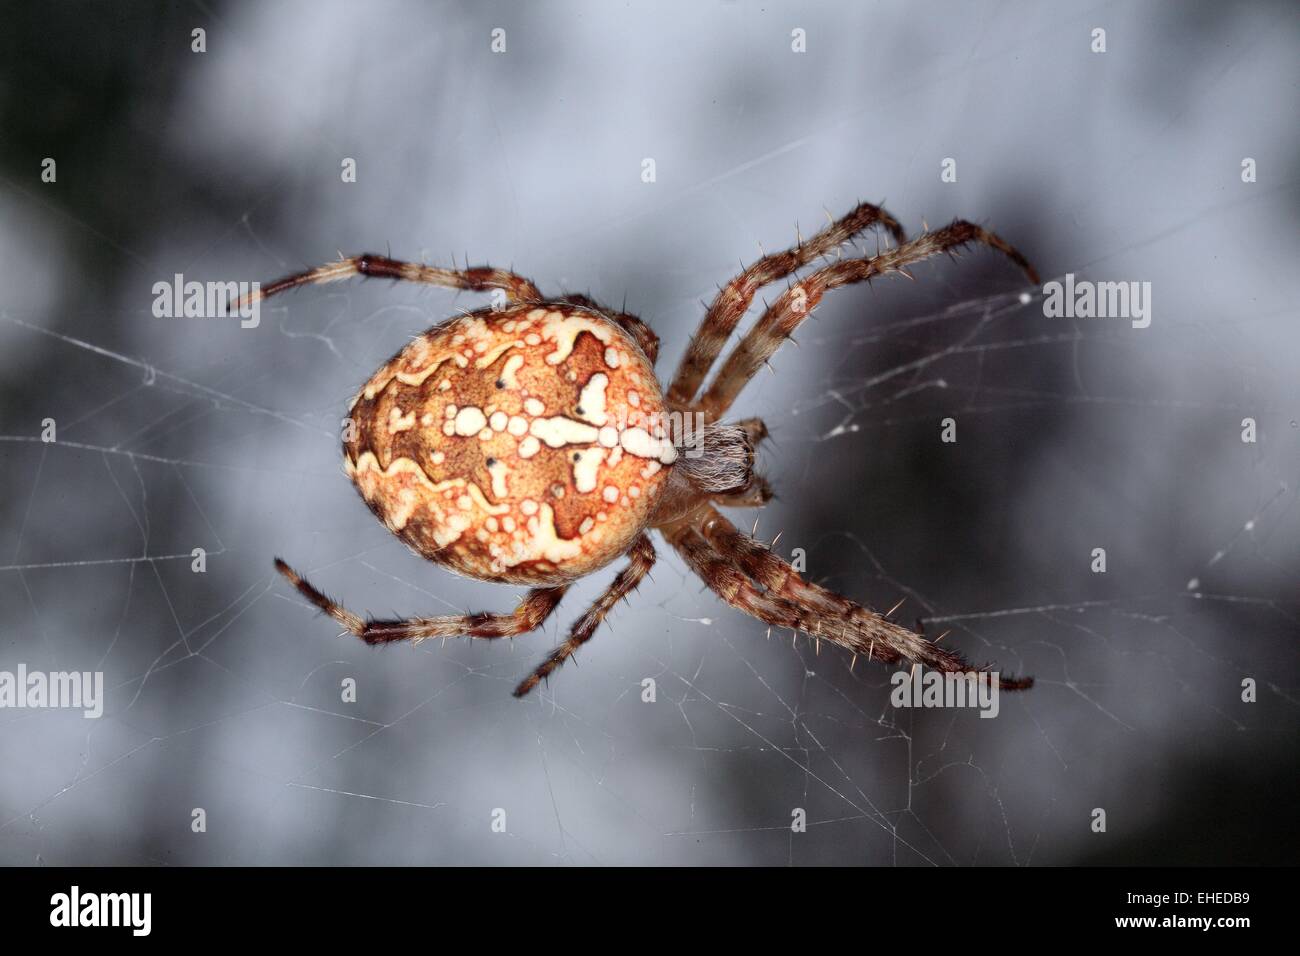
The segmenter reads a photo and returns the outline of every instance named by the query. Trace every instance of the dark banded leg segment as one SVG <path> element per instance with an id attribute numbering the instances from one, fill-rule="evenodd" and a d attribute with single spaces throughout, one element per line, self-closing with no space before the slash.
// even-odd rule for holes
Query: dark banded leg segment
<path id="1" fill-rule="evenodd" d="M 275 561 L 275 568 L 289 580 L 303 596 L 322 611 L 343 625 L 345 629 L 368 644 L 376 645 L 408 640 L 418 642 L 428 638 L 443 638 L 464 636 L 489 639 L 515 636 L 536 630 L 556 608 L 567 589 L 568 585 L 530 590 L 513 612 L 500 614 L 483 612 L 467 614 L 393 620 L 364 619 L 340 605 L 309 583 L 278 557 Z"/>
<path id="2" fill-rule="evenodd" d="M 510 300 L 521 302 L 541 301 L 541 293 L 530 280 L 511 272 L 487 266 L 469 268 L 462 270 L 446 269 L 398 260 L 385 256 L 368 253 L 350 257 L 277 280 L 238 302 L 240 309 L 285 291 L 306 285 L 329 283 L 357 276 L 390 279 L 471 291 L 504 290 Z"/>
<path id="3" fill-rule="evenodd" d="M 642 532 L 628 552 L 629 563 L 615 578 L 612 583 L 573 626 L 568 639 L 556 647 L 534 671 L 517 686 L 513 696 L 523 697 L 566 661 L 584 643 L 589 640 L 606 616 L 618 602 L 628 597 L 639 585 L 654 564 L 656 555 L 649 537 Z"/>

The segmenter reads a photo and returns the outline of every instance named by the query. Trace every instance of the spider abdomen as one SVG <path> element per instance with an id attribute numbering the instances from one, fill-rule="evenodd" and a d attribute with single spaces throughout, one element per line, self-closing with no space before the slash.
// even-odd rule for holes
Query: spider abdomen
<path id="1" fill-rule="evenodd" d="M 662 395 L 651 365 L 634 341 L 616 322 L 594 311 L 563 303 L 533 303 L 471 313 L 426 331 L 377 371 L 353 400 L 344 432 L 345 467 L 366 502 L 385 525 L 421 555 L 473 578 L 535 585 L 559 583 L 593 571 L 623 553 L 646 524 L 677 454 L 669 437 Z"/>

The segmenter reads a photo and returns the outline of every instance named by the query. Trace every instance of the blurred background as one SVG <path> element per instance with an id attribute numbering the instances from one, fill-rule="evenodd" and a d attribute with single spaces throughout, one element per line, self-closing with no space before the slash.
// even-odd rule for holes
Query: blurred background
<path id="1" fill-rule="evenodd" d="M 1247 863 L 1295 860 L 1300 535 L 1297 10 L 1293 4 L 747 3 L 206 4 L 28 4 L 6 12 L 0 76 L 0 670 L 103 670 L 106 714 L 0 709 L 0 861 L 9 864 L 882 864 Z M 379 282 L 306 289 L 266 304 L 259 324 L 154 317 L 152 284 L 172 279 L 266 281 L 346 252 L 513 266 L 549 292 L 578 291 L 641 314 L 659 333 L 668 376 L 719 283 L 861 200 L 884 201 L 911 233 L 963 216 L 995 228 L 1050 277 L 1151 282 L 1153 322 L 1044 318 L 1040 294 L 1000 257 L 978 250 L 916 266 L 914 276 L 836 291 L 735 407 L 772 428 L 761 462 L 780 496 L 759 515 L 758 535 L 806 558 L 808 576 L 879 608 L 893 606 L 975 660 L 1038 678 L 1032 692 L 1002 696 L 1000 716 L 890 707 L 888 671 L 765 628 L 719 604 L 665 547 L 650 581 L 545 689 L 520 702 L 509 693 L 614 572 L 583 581 L 543 631 L 511 642 L 452 641 L 372 651 L 306 606 L 270 568 L 278 553 L 350 607 L 390 616 L 513 607 L 517 591 L 458 579 L 410 554 L 371 517 L 342 473 L 336 433 L 350 394 L 412 335 L 482 298 Z M 957 443 L 939 441 L 946 417 L 957 421 Z"/>

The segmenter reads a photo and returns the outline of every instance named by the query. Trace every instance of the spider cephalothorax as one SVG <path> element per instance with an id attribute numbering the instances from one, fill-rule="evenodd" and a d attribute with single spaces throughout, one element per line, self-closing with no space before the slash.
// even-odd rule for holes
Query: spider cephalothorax
<path id="1" fill-rule="evenodd" d="M 369 644 L 461 635 L 491 639 L 533 631 L 553 611 L 572 581 L 626 555 L 628 564 L 541 665 L 515 689 L 517 697 L 527 693 L 589 639 L 610 609 L 634 590 L 656 560 L 648 530 L 657 530 L 721 600 L 773 627 L 790 628 L 886 663 L 922 664 L 948 673 L 972 669 L 961 656 L 824 587 L 805 580 L 772 550 L 737 529 L 717 508 L 760 507 L 772 496 L 753 468 L 755 450 L 768 431 L 758 418 L 731 424 L 721 420 L 742 388 L 831 288 L 900 272 L 909 264 L 974 241 L 996 248 L 1038 279 L 1021 254 L 989 231 L 961 220 L 908 241 L 894 218 L 865 202 L 805 243 L 759 260 L 720 290 L 666 390 L 653 374 L 659 340 L 639 318 L 575 295 L 546 300 L 530 280 L 494 268 L 442 269 L 371 255 L 357 256 L 280 280 L 256 294 L 260 299 L 297 286 L 361 275 L 506 294 L 499 306 L 454 318 L 418 336 L 371 377 L 352 402 L 344 430 L 345 468 L 368 505 L 386 526 L 422 556 L 473 578 L 532 586 L 514 612 L 367 621 L 331 600 L 278 558 L 275 565 L 307 598 Z M 760 287 L 811 265 L 874 224 L 883 227 L 899 244 L 868 258 L 840 258 L 791 282 L 740 341 L 705 389 L 704 381 Z M 1001 677 L 1003 689 L 1027 688 L 1030 680 Z"/>

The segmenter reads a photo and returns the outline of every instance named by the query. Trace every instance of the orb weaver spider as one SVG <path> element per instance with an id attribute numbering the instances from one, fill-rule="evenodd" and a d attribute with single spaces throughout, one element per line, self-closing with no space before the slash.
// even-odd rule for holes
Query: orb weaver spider
<path id="1" fill-rule="evenodd" d="M 720 289 L 665 391 L 654 375 L 659 339 L 640 318 L 573 294 L 547 300 L 529 279 L 494 267 L 443 269 L 365 253 L 282 279 L 256 292 L 246 304 L 297 287 L 361 275 L 496 294 L 494 306 L 453 318 L 419 335 L 373 375 L 351 402 L 342 442 L 346 471 L 378 520 L 422 557 L 472 578 L 531 587 L 513 612 L 366 620 L 326 596 L 278 557 L 274 565 L 304 597 L 369 645 L 459 636 L 493 639 L 534 631 L 554 611 L 573 581 L 626 556 L 627 564 L 514 694 L 523 697 L 588 641 L 612 608 L 636 589 L 657 559 L 649 532 L 656 530 L 722 602 L 769 625 L 827 640 L 867 659 L 958 673 L 974 669 L 958 654 L 833 591 L 805 579 L 773 550 L 736 528 L 718 508 L 759 508 L 771 498 L 771 488 L 753 469 L 755 452 L 768 430 L 759 418 L 723 422 L 739 392 L 830 289 L 905 270 L 908 265 L 974 242 L 1005 253 L 1037 285 L 1038 276 L 1023 256 L 997 235 L 962 219 L 909 240 L 895 218 L 878 206 L 864 202 L 805 242 L 759 259 Z M 731 351 L 706 388 L 705 379 L 761 286 L 795 277 Z M 797 279 L 796 273 L 874 226 L 884 228 L 896 244 L 872 257 L 840 258 Z M 1000 689 L 1026 689 L 1033 679 L 1001 677 Z M 693 421 L 699 424 L 686 438 L 677 423 Z"/>

